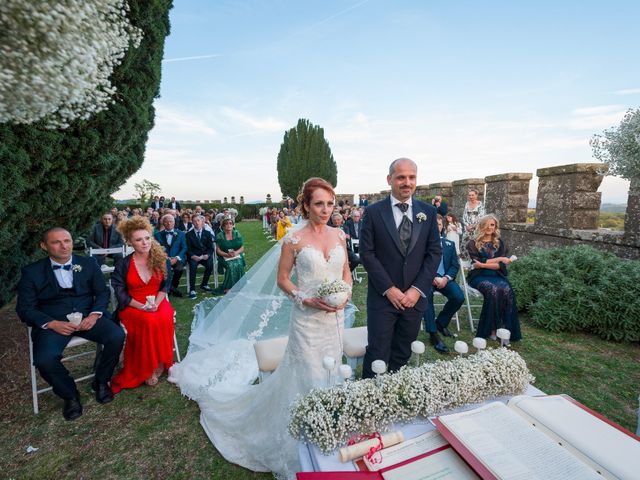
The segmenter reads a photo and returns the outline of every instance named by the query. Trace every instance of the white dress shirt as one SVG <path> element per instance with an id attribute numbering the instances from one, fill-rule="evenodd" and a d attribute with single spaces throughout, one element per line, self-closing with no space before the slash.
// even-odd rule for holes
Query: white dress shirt
<path id="1" fill-rule="evenodd" d="M 402 221 L 403 216 L 407 216 L 409 220 L 413 223 L 412 198 L 409 198 L 405 203 L 397 199 L 391 194 L 390 197 L 396 228 L 399 228 L 400 224 Z M 401 208 L 394 206 L 400 203 L 404 203 L 408 205 L 408 210 L 404 213 L 399 209 Z"/>
<path id="2" fill-rule="evenodd" d="M 73 273 L 71 269 L 67 270 L 62 268 L 53 270 L 54 274 L 59 285 L 62 288 L 68 289 L 69 288 L 73 288 Z M 51 260 L 50 260 L 52 268 L 55 266 L 60 265 L 58 266 L 72 265 L 72 259 L 68 259 L 70 260 L 64 264 L 60 264 Z"/>

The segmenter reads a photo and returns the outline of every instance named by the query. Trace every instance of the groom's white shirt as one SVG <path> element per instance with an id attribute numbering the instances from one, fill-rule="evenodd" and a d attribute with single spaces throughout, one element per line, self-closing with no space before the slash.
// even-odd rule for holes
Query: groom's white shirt
<path id="1" fill-rule="evenodd" d="M 398 229 L 404 215 L 406 215 L 411 222 L 413 222 L 412 203 L 412 196 L 408 201 L 404 202 L 397 199 L 392 195 L 390 195 L 390 199 L 392 207 L 392 210 L 396 227 Z M 400 203 L 405 203 L 409 206 L 405 214 L 398 207 L 394 206 Z"/>

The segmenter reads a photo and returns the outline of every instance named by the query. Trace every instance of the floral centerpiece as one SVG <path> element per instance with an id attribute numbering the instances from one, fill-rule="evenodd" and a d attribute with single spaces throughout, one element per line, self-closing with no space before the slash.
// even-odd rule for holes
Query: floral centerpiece
<path id="1" fill-rule="evenodd" d="M 336 280 L 332 281 L 325 281 L 318 287 L 316 295 L 320 298 L 327 304 L 336 307 L 345 303 L 349 297 L 351 290 L 351 286 L 342 280 Z"/>
<path id="2" fill-rule="evenodd" d="M 535 379 L 530 373 L 524 360 L 514 351 L 504 348 L 481 351 L 471 356 L 425 364 L 416 368 L 404 367 L 395 374 L 383 375 L 376 379 L 366 379 L 335 386 L 327 389 L 315 389 L 306 395 L 298 397 L 291 407 L 290 433 L 297 439 L 315 444 L 324 453 L 328 453 L 345 443 L 354 435 L 384 430 L 394 423 L 411 421 L 417 417 L 425 417 L 468 404 L 481 402 L 497 396 L 521 394 Z"/>

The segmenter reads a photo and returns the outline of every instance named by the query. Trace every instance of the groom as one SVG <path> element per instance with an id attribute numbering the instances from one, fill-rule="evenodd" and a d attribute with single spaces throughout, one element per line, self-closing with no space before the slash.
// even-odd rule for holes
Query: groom
<path id="1" fill-rule="evenodd" d="M 372 378 L 374 374 L 371 369 L 372 360 L 383 359 L 391 372 L 396 371 L 406 364 L 411 355 L 411 343 L 416 339 L 419 332 L 422 317 L 427 307 L 427 296 L 437 271 L 442 251 L 436 221 L 436 208 L 412 198 L 416 188 L 417 176 L 417 165 L 409 158 L 399 158 L 391 163 L 387 180 L 391 188 L 390 196 L 368 207 L 365 211 L 360 240 L 360 258 L 368 274 L 367 319 L 368 333 L 368 344 L 364 360 L 363 378 Z"/>

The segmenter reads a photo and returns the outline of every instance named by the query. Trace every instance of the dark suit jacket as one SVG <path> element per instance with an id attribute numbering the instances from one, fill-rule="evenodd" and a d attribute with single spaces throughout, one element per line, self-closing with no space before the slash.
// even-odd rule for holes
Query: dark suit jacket
<path id="1" fill-rule="evenodd" d="M 454 242 L 450 241 L 445 238 L 442 238 L 442 256 L 443 266 L 445 271 L 443 276 L 448 276 L 452 278 L 450 279 L 454 281 L 459 271 L 460 266 Z"/>
<path id="2" fill-rule="evenodd" d="M 358 232 L 356 233 L 355 223 L 350 217 L 345 223 L 345 232 L 350 235 L 351 238 L 359 239 L 360 237 L 360 232 L 362 229 L 363 224 L 362 219 L 358 222 Z"/>
<path id="3" fill-rule="evenodd" d="M 394 286 L 403 291 L 415 286 L 426 295 L 430 289 L 438 267 L 441 255 L 440 238 L 437 228 L 435 208 L 413 198 L 413 221 L 412 236 L 406 256 L 402 251 L 399 236 L 394 220 L 390 196 L 383 200 L 368 206 L 362 219 L 363 225 L 361 232 L 359 249 L 362 262 L 368 273 L 369 284 L 367 302 L 369 308 L 389 310 L 395 308 L 382 294 Z M 427 306 L 427 298 L 421 297 L 415 305 L 416 310 L 423 312 Z M 416 218 L 419 213 L 426 214 L 426 220 L 421 222 Z"/>
<path id="4" fill-rule="evenodd" d="M 187 231 L 193 227 L 193 224 L 189 221 L 186 225 L 180 218 L 176 218 L 176 228 L 186 234 Z"/>
<path id="5" fill-rule="evenodd" d="M 156 232 L 154 236 L 157 241 L 164 247 L 166 252 L 169 257 L 180 257 L 181 262 L 186 262 L 187 247 L 185 233 L 174 228 L 174 234 L 171 245 L 170 247 L 167 242 L 167 232 L 165 231 Z"/>
<path id="6" fill-rule="evenodd" d="M 438 206 L 437 209 L 437 213 L 444 217 L 447 215 L 448 210 L 448 206 L 446 202 L 442 201 L 441 200 L 439 208 Z"/>
<path id="7" fill-rule="evenodd" d="M 173 202 L 170 201 L 166 202 L 166 207 L 172 209 L 177 210 L 181 210 L 181 206 L 179 201 L 176 200 L 175 203 L 175 207 L 173 206 Z"/>
<path id="8" fill-rule="evenodd" d="M 101 222 L 99 222 L 94 225 L 89 241 L 90 246 L 94 248 L 103 248 L 104 232 L 104 228 Z M 114 224 L 111 224 L 110 231 L 109 244 L 108 248 L 121 247 L 124 243 L 123 238 L 117 230 Z"/>
<path id="9" fill-rule="evenodd" d="M 472 261 L 474 260 L 485 264 L 488 258 L 484 251 L 478 250 L 473 239 L 470 239 L 466 245 L 467 250 Z M 507 249 L 503 241 L 499 238 L 499 246 L 493 257 L 504 257 L 508 256 Z M 487 270 L 481 268 L 479 269 L 472 269 L 467 276 L 467 281 L 470 281 Z M 495 271 L 500 275 L 505 278 L 507 277 L 507 265 L 501 262 L 499 265 L 500 269 Z"/>
<path id="10" fill-rule="evenodd" d="M 128 306 L 132 299 L 128 292 L 127 277 L 132 260 L 132 254 L 116 261 L 115 268 L 111 275 L 111 284 L 114 289 L 118 303 L 118 310 L 122 310 Z M 160 282 L 159 291 L 169 292 L 171 285 L 172 270 L 170 261 L 167 258 L 167 276 Z"/>
<path id="11" fill-rule="evenodd" d="M 160 210 L 158 209 L 164 207 L 164 202 L 160 201 L 158 201 L 158 206 L 156 206 L 156 202 L 155 201 L 151 201 L 150 206 L 152 208 L 155 210 Z"/>
<path id="12" fill-rule="evenodd" d="M 214 246 L 214 240 L 213 236 L 210 232 L 203 228 L 200 242 L 197 238 L 195 228 L 186 233 L 187 249 L 189 259 L 192 255 L 200 256 L 205 254 L 210 256 L 213 254 Z"/>
<path id="13" fill-rule="evenodd" d="M 73 295 L 65 295 L 60 287 L 53 271 L 49 257 L 40 260 L 22 268 L 22 274 L 17 288 L 18 296 L 16 310 L 21 320 L 29 326 L 40 327 L 53 320 L 67 320 L 66 315 L 75 311 L 82 313 L 85 317 L 92 312 L 101 312 L 104 316 L 108 316 L 107 309 L 110 295 L 103 274 L 94 258 L 72 255 L 72 265 L 78 265 L 81 271 L 73 273 Z"/>

